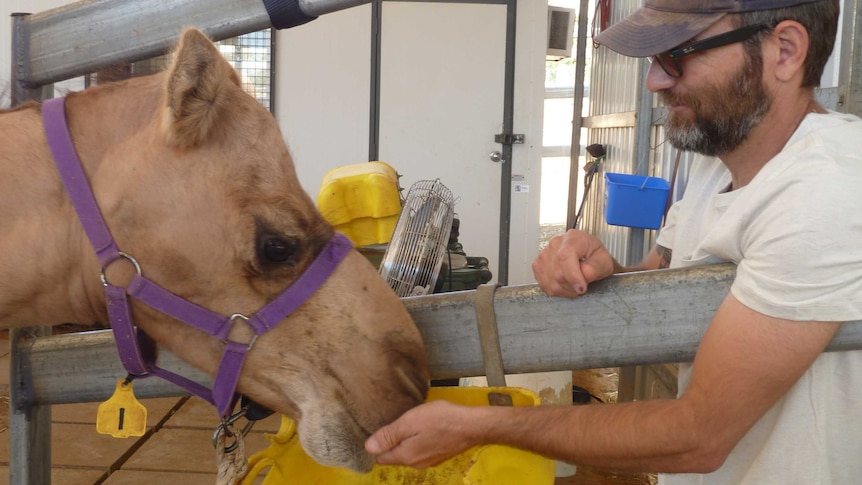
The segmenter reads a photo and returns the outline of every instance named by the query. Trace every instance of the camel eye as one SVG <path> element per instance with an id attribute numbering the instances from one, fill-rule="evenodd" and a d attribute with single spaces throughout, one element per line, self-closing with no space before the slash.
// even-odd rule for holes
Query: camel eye
<path id="1" fill-rule="evenodd" d="M 261 256 L 264 261 L 275 263 L 282 263 L 287 262 L 296 251 L 296 246 L 282 238 L 275 237 L 265 238 L 262 244 L 261 251 Z"/>

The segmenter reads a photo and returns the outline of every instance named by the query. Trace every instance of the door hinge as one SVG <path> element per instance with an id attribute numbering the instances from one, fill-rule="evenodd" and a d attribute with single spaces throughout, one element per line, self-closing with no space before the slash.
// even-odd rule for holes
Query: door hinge
<path id="1" fill-rule="evenodd" d="M 525 134 L 497 134 L 494 138 L 495 142 L 505 145 L 523 144 L 525 139 Z"/>

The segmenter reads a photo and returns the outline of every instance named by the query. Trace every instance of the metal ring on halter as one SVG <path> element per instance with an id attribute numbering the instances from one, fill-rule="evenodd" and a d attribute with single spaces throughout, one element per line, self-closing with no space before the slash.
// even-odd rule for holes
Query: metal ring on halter
<path id="1" fill-rule="evenodd" d="M 230 316 L 229 319 L 232 323 L 236 319 L 242 319 L 247 325 L 249 321 L 249 317 L 239 313 L 235 313 Z M 248 344 L 247 350 L 250 351 L 255 343 L 258 337 L 257 332 L 252 338 Z M 227 339 L 222 341 L 226 344 Z"/>
<path id="2" fill-rule="evenodd" d="M 247 411 L 247 407 L 243 407 L 235 413 L 228 417 L 222 419 L 221 423 L 215 430 L 212 438 L 214 448 L 218 448 L 219 438 L 223 432 L 226 437 L 236 437 L 236 433 L 230 428 L 235 422 L 245 415 Z M 250 420 L 238 433 L 243 437 L 247 436 L 255 422 Z M 239 440 L 237 437 L 231 445 L 226 445 L 224 450 L 227 454 L 233 451 L 239 446 Z"/>
<path id="3" fill-rule="evenodd" d="M 130 255 L 121 251 L 116 254 L 119 256 L 126 259 L 132 263 L 138 276 L 142 276 L 142 271 L 140 266 L 136 259 Z M 103 286 L 107 287 L 108 284 L 105 273 L 106 268 L 102 267 L 100 270 L 100 278 L 102 282 Z"/>

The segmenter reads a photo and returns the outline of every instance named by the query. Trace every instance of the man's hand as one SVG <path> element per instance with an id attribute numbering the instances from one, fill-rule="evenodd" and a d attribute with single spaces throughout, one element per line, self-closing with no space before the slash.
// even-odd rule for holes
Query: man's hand
<path id="1" fill-rule="evenodd" d="M 376 456 L 378 463 L 405 465 L 421 469 L 436 465 L 476 445 L 466 431 L 476 424 L 469 416 L 471 412 L 482 408 L 470 408 L 456 405 L 446 401 L 433 401 L 411 409 L 394 422 L 378 430 L 366 442 L 365 447 L 368 452 Z"/>
<path id="2" fill-rule="evenodd" d="M 547 248 L 542 251 L 532 265 L 535 278 L 543 291 L 550 296 L 575 297 L 585 293 L 590 282 L 602 279 L 619 271 L 619 266 L 597 238 L 579 230 L 569 230 L 566 234 L 552 238 Z"/>

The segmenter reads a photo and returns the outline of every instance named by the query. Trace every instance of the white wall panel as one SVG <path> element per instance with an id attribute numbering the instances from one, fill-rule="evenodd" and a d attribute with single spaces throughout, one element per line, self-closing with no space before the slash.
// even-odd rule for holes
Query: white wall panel
<path id="1" fill-rule="evenodd" d="M 305 190 L 316 200 L 322 178 L 328 170 L 340 166 L 368 161 L 370 97 L 371 6 L 364 5 L 324 15 L 305 25 L 277 32 L 276 43 L 275 114 L 294 159 L 300 182 Z"/>

